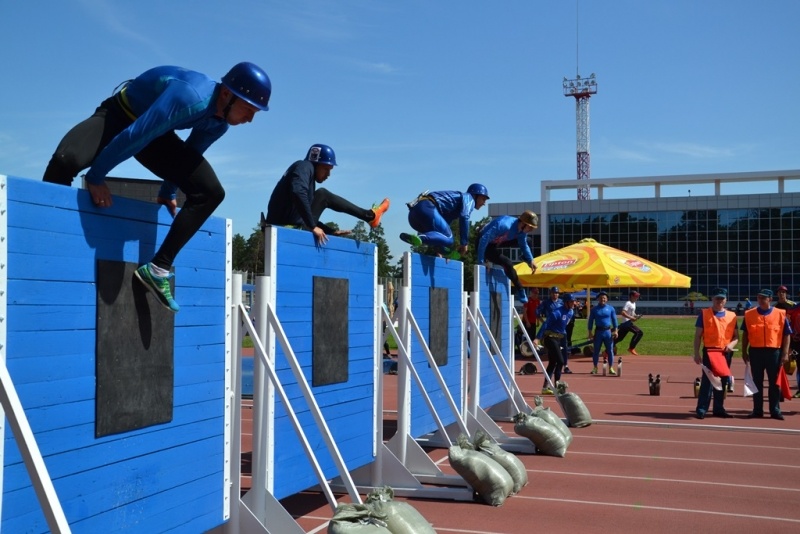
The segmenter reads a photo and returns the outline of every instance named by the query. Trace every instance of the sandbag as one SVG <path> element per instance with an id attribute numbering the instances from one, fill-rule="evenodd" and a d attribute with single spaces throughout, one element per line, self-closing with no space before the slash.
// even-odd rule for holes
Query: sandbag
<path id="1" fill-rule="evenodd" d="M 370 506 L 365 504 L 355 504 L 345 503 L 337 506 L 333 518 L 329 521 L 327 533 L 332 534 L 393 534 L 386 526 L 386 516 L 379 514 Z"/>
<path id="2" fill-rule="evenodd" d="M 449 462 L 454 469 L 478 494 L 484 502 L 493 506 L 500 506 L 511 493 L 513 486 L 513 481 L 510 475 L 497 461 L 478 451 L 465 449 L 458 446 L 451 446 L 448 452 Z"/>
<path id="3" fill-rule="evenodd" d="M 388 530 L 393 534 L 437 534 L 431 525 L 413 506 L 406 502 L 393 500 L 394 492 L 390 487 L 386 486 L 370 493 L 366 498 L 367 505 L 371 506 L 376 516 L 384 516 Z"/>
<path id="4" fill-rule="evenodd" d="M 475 449 L 493 459 L 503 467 L 508 472 L 513 481 L 512 494 L 518 493 L 522 488 L 528 484 L 528 475 L 524 465 L 520 459 L 512 453 L 503 449 L 483 432 L 477 431 L 473 441 Z"/>
<path id="5" fill-rule="evenodd" d="M 556 399 L 565 412 L 568 426 L 573 427 L 580 428 L 588 426 L 592 424 L 592 420 L 590 412 L 578 395 L 567 391 L 568 386 L 566 382 L 560 381 L 556 384 Z"/>
<path id="6" fill-rule="evenodd" d="M 515 432 L 519 435 L 530 439 L 536 447 L 537 451 L 546 455 L 561 457 L 565 456 L 567 448 L 566 440 L 563 434 L 557 428 L 541 418 L 523 413 L 519 413 L 514 419 L 515 423 L 514 428 Z"/>
<path id="7" fill-rule="evenodd" d="M 559 430 L 564 436 L 567 446 L 571 444 L 573 436 L 568 426 L 558 415 L 548 408 L 540 406 L 538 406 L 533 410 L 532 415 L 545 420 Z"/>

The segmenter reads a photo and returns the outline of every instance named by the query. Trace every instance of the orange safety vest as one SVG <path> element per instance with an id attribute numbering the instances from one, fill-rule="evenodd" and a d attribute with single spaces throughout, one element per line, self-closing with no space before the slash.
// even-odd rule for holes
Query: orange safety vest
<path id="1" fill-rule="evenodd" d="M 721 318 L 715 316 L 713 308 L 707 308 L 703 310 L 703 345 L 707 348 L 724 348 L 731 340 L 735 338 L 736 320 L 736 314 L 729 311 L 725 311 L 725 316 Z"/>
<path id="2" fill-rule="evenodd" d="M 747 329 L 748 340 L 751 347 L 756 348 L 780 348 L 782 344 L 783 331 L 786 318 L 786 311 L 772 307 L 771 312 L 765 316 L 758 313 L 757 308 L 753 308 L 745 312 L 745 322 Z"/>

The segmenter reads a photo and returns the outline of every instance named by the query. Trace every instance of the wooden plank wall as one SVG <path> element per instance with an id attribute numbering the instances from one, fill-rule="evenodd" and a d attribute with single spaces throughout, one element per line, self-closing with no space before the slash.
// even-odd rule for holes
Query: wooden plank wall
<path id="1" fill-rule="evenodd" d="M 500 298 L 500 314 L 501 335 L 497 341 L 503 355 L 511 355 L 512 359 L 506 358 L 506 362 L 513 370 L 513 351 L 511 345 L 513 339 L 509 330 L 510 316 L 509 302 L 510 298 L 509 293 L 510 283 L 502 269 L 496 268 L 480 269 L 480 278 L 479 282 L 480 298 L 479 307 L 488 325 L 492 325 L 491 305 L 492 293 L 497 293 Z M 502 385 L 501 379 L 487 358 L 486 351 L 482 348 L 482 358 L 480 372 L 480 406 L 486 409 L 508 399 L 508 395 Z M 487 335 L 486 330 L 481 326 L 482 334 Z"/>
<path id="2" fill-rule="evenodd" d="M 176 258 L 176 297 L 182 308 L 175 318 L 174 361 L 174 418 L 168 423 L 95 439 L 95 343 L 96 299 L 95 268 L 97 259 L 142 263 L 149 260 L 169 228 L 171 217 L 156 205 L 117 197 L 112 208 L 100 211 L 91 204 L 87 191 L 25 179 L 8 177 L 8 366 L 73 532 L 95 533 L 122 530 L 129 532 L 203 532 L 223 522 L 223 460 L 226 220 L 211 218 Z M 4 438 L 2 532 L 44 533 L 48 530 L 13 436 L 7 430 Z"/>
<path id="3" fill-rule="evenodd" d="M 347 466 L 350 471 L 374 461 L 376 372 L 375 364 L 376 346 L 377 253 L 375 245 L 332 236 L 324 246 L 316 247 L 311 232 L 282 228 L 271 228 L 277 239 L 275 259 L 276 311 L 310 385 L 312 381 L 313 280 L 315 276 L 345 279 L 349 281 L 349 308 L 341 307 L 332 312 L 347 315 L 349 354 L 348 381 L 311 388 L 320 407 Z M 310 464 L 280 400 L 276 398 L 275 435 L 275 483 L 273 495 L 279 499 L 295 494 L 318 483 Z M 338 473 L 299 389 L 280 345 L 276 343 L 276 368 L 327 478 L 336 477 Z"/>
<path id="4" fill-rule="evenodd" d="M 426 338 L 426 343 L 430 343 L 430 288 L 442 288 L 447 290 L 448 302 L 448 337 L 447 364 L 438 367 L 457 406 L 461 406 L 459 400 L 463 394 L 461 380 L 464 363 L 461 356 L 462 340 L 465 333 L 461 329 L 461 313 L 463 286 L 462 262 L 453 261 L 447 262 L 441 258 L 421 255 L 414 253 L 411 260 L 411 310 Z M 416 335 L 412 334 L 412 360 L 420 376 L 442 422 L 446 426 L 457 420 L 430 366 Z M 439 429 L 415 381 L 411 380 L 411 411 L 410 430 L 412 437 L 416 438 Z"/>

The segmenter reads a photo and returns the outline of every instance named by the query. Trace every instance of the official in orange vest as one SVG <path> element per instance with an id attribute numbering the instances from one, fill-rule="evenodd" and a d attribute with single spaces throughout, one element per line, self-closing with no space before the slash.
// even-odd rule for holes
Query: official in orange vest
<path id="1" fill-rule="evenodd" d="M 745 312 L 743 324 L 742 353 L 743 360 L 750 363 L 752 375 L 757 390 L 753 396 L 754 407 L 748 418 L 763 418 L 763 383 L 765 370 L 769 384 L 768 397 L 770 415 L 773 419 L 784 420 L 780 407 L 780 392 L 777 382 L 780 366 L 788 360 L 788 351 L 790 343 L 791 328 L 786 317 L 786 311 L 769 306 L 773 295 L 772 290 L 764 289 L 758 293 L 758 306 Z"/>
<path id="2" fill-rule="evenodd" d="M 697 403 L 696 413 L 697 419 L 704 419 L 709 407 L 713 391 L 714 406 L 712 412 L 714 416 L 725 418 L 733 417 L 724 409 L 724 391 L 728 386 L 730 379 L 730 363 L 732 353 L 739 341 L 736 314 L 724 308 L 727 301 L 727 289 L 721 288 L 716 288 L 711 291 L 712 299 L 712 306 L 702 310 L 697 319 L 694 341 L 694 363 L 704 365 L 722 378 L 722 390 L 714 390 L 709 379 L 703 372 Z M 703 346 L 702 357 L 700 352 L 701 342 Z M 718 360 L 712 362 L 712 357 Z"/>

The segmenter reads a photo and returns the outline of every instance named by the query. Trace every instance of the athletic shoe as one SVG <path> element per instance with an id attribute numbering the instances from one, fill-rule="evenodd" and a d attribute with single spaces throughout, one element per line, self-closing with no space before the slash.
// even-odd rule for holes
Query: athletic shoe
<path id="1" fill-rule="evenodd" d="M 516 295 L 518 304 L 519 303 L 524 304 L 528 302 L 528 298 L 526 289 L 524 288 L 519 288 L 517 291 L 517 295 Z"/>
<path id="2" fill-rule="evenodd" d="M 609 374 L 612 376 L 616 376 L 617 374 L 616 370 L 612 367 L 610 367 L 609 370 Z"/>
<path id="3" fill-rule="evenodd" d="M 773 419 L 780 420 L 784 420 L 784 416 L 779 412 L 775 412 L 777 413 L 771 413 L 770 417 Z"/>
<path id="4" fill-rule="evenodd" d="M 794 398 L 800 398 L 800 390 L 798 390 L 793 397 Z"/>
<path id="5" fill-rule="evenodd" d="M 159 303 L 171 311 L 177 313 L 180 309 L 178 304 L 172 297 L 169 280 L 175 276 L 172 272 L 166 277 L 160 277 L 153 275 L 149 268 L 149 264 L 144 264 L 135 271 L 135 275 L 149 291 L 155 295 Z"/>
<path id="6" fill-rule="evenodd" d="M 590 373 L 592 375 L 597 375 L 598 373 L 598 369 L 595 365 Z"/>
<path id="7" fill-rule="evenodd" d="M 553 390 L 548 387 L 544 387 L 543 389 L 542 387 L 541 395 L 554 395 Z"/>
<path id="8" fill-rule="evenodd" d="M 389 210 L 390 202 L 388 198 L 384 198 L 382 202 L 378 205 L 373 205 L 372 210 L 375 214 L 373 219 L 368 223 L 371 228 L 376 228 L 380 223 L 381 218 L 384 213 Z"/>
<path id="9" fill-rule="evenodd" d="M 422 240 L 418 235 L 405 233 L 401 233 L 399 237 L 403 241 L 414 246 L 418 246 L 422 245 Z"/>
<path id="10" fill-rule="evenodd" d="M 563 371 L 564 374 L 570 374 L 574 373 L 568 368 L 570 367 L 565 367 Z"/>
<path id="11" fill-rule="evenodd" d="M 638 352 L 634 349 L 636 348 L 629 348 L 628 351 L 628 353 L 633 354 L 631 355 L 639 356 Z"/>

